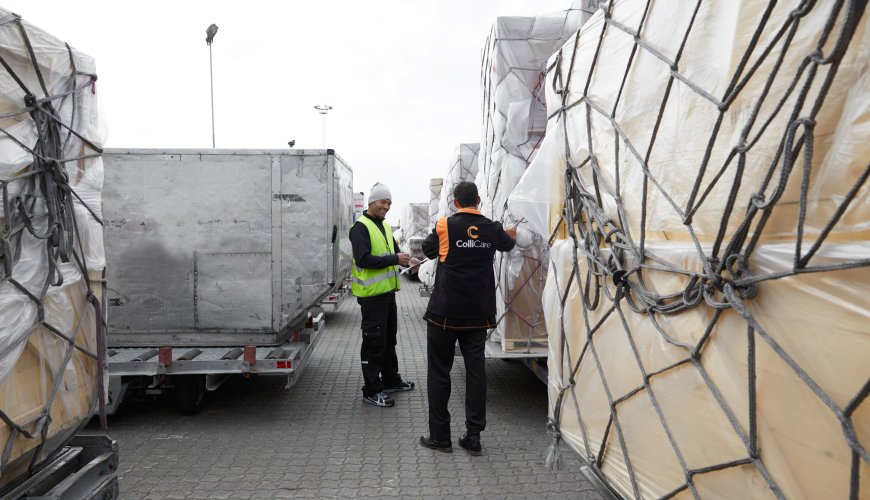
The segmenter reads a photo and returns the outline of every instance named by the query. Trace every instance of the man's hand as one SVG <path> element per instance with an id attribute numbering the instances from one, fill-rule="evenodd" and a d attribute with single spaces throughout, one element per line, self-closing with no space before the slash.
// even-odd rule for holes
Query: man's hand
<path id="1" fill-rule="evenodd" d="M 401 266 L 406 267 L 409 265 L 410 259 L 410 255 L 406 253 L 398 253 L 397 255 L 399 260 L 398 263 Z"/>
<path id="2" fill-rule="evenodd" d="M 513 227 L 506 228 L 505 231 L 512 239 L 516 240 L 516 234 L 517 230 L 515 226 Z"/>
<path id="3" fill-rule="evenodd" d="M 411 257 L 409 263 L 409 267 L 413 268 L 414 267 L 418 267 L 421 262 L 419 259 Z"/>

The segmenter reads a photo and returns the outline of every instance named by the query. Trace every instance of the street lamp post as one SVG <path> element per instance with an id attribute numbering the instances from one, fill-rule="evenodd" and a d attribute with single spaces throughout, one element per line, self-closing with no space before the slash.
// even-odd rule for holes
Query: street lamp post
<path id="1" fill-rule="evenodd" d="M 215 136 L 214 113 L 213 83 L 212 53 L 212 42 L 219 28 L 215 24 L 211 24 L 206 30 L 207 36 L 206 41 L 209 48 L 210 70 L 210 79 L 211 101 L 212 134 L 213 143 L 212 147 L 215 148 Z"/>
<path id="2" fill-rule="evenodd" d="M 333 107 L 328 105 L 317 105 L 313 107 L 322 115 L 322 146 L 325 150 L 325 121 L 326 115 L 329 110 L 333 109 Z"/>

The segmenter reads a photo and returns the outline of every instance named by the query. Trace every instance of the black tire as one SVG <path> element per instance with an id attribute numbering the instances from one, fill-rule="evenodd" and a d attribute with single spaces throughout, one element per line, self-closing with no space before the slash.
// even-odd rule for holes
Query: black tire
<path id="1" fill-rule="evenodd" d="M 195 415 L 200 411 L 204 402 L 206 389 L 204 375 L 187 375 L 174 377 L 176 389 L 177 401 L 180 412 L 184 415 Z"/>

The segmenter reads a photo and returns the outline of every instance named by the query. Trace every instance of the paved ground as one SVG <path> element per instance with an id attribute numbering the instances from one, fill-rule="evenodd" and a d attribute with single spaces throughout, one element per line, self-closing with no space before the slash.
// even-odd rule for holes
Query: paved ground
<path id="1" fill-rule="evenodd" d="M 418 436 L 427 433 L 425 326 L 421 318 L 426 302 L 418 296 L 416 283 L 406 282 L 399 296 L 399 356 L 401 375 L 419 385 L 414 392 L 396 394 L 397 406 L 384 410 L 361 403 L 362 379 L 359 367 L 359 308 L 350 296 L 336 312 L 327 311 L 326 328 L 311 363 L 295 387 L 283 390 L 284 379 L 263 377 L 250 380 L 232 379 L 209 397 L 206 407 L 196 416 L 181 416 L 170 399 L 130 403 L 110 418 L 108 434 L 119 442 L 121 499 L 402 497 L 529 498 L 603 498 L 583 476 L 576 455 L 563 444 L 564 470 L 553 473 L 542 464 L 549 441 L 546 434 L 547 398 L 545 386 L 523 364 L 492 359 L 486 361 L 489 380 L 488 427 L 482 436 L 484 455 L 472 458 L 457 446 L 451 455 L 419 447 Z M 464 370 L 460 357 L 456 359 L 451 407 L 454 440 L 464 431 Z M 100 431 L 94 418 L 86 431 Z"/>

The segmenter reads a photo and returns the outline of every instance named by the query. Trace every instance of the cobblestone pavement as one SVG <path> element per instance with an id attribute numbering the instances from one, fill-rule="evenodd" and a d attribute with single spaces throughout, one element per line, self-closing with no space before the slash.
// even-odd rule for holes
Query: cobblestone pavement
<path id="1" fill-rule="evenodd" d="M 119 442 L 120 486 L 122 499 L 402 497 L 411 498 L 603 498 L 583 476 L 577 456 L 562 443 L 563 469 L 554 473 L 542 464 L 549 441 L 546 433 L 547 397 L 546 387 L 523 364 L 488 358 L 488 427 L 482 435 L 483 456 L 473 457 L 454 444 L 454 453 L 446 454 L 419 447 L 419 436 L 427 433 L 425 326 L 421 318 L 426 302 L 417 293 L 418 284 L 406 280 L 399 296 L 399 360 L 402 377 L 418 383 L 415 391 L 395 394 L 396 407 L 384 409 L 364 404 L 361 400 L 359 309 L 354 298 L 348 296 L 337 311 L 327 310 L 325 330 L 310 364 L 294 388 L 284 390 L 281 377 L 233 378 L 209 396 L 204 410 L 194 416 L 181 416 L 171 398 L 129 402 L 109 419 L 108 434 Z M 454 440 L 464 432 L 464 369 L 458 356 L 453 368 L 453 387 L 450 405 Z M 95 418 L 85 432 L 100 432 Z"/>

